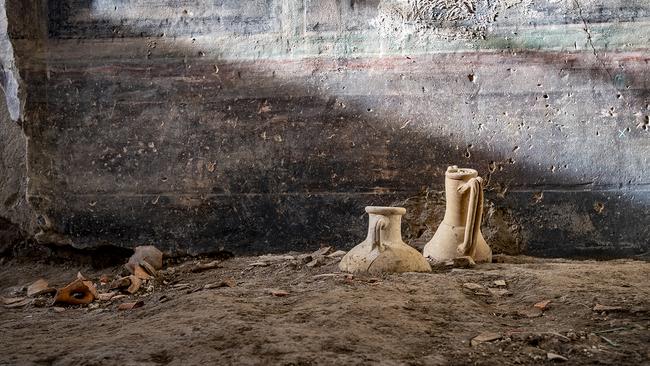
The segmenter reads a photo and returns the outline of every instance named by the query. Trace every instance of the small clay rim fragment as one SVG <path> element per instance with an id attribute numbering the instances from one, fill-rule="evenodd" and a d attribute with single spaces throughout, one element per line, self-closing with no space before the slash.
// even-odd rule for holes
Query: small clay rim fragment
<path id="1" fill-rule="evenodd" d="M 456 180 L 464 180 L 470 178 L 478 177 L 478 173 L 476 170 L 468 168 L 459 168 L 455 166 L 448 167 L 445 175 L 448 178 Z"/>
<path id="2" fill-rule="evenodd" d="M 403 215 L 406 213 L 406 209 L 401 207 L 392 207 L 372 206 L 367 206 L 365 209 L 366 212 L 370 214 L 387 215 Z"/>

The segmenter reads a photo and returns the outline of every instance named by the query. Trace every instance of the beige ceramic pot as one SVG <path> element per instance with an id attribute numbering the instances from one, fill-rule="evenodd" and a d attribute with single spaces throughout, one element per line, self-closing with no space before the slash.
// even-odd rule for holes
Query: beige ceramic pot
<path id="1" fill-rule="evenodd" d="M 401 236 L 401 219 L 407 210 L 400 207 L 380 207 L 370 206 L 365 208 L 369 216 L 369 225 L 367 238 L 361 243 L 348 252 L 341 260 L 339 267 L 342 271 L 352 272 L 389 273 L 412 272 L 431 272 L 431 267 L 424 257 L 416 250 L 403 242 Z"/>
<path id="2" fill-rule="evenodd" d="M 425 246 L 423 252 L 424 256 L 440 261 L 452 259 L 461 256 L 471 256 L 475 262 L 491 262 L 492 252 L 485 240 L 480 230 L 483 210 L 483 180 L 479 177 L 476 170 L 460 168 L 453 166 L 447 169 L 445 176 L 446 202 L 446 209 L 444 218 L 432 239 Z"/>

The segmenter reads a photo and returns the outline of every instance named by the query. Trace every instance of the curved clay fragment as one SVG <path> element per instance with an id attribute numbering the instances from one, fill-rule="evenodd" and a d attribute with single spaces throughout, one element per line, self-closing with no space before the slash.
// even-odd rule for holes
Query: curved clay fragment
<path id="1" fill-rule="evenodd" d="M 134 253 L 130 258 L 128 262 L 125 266 L 132 274 L 136 274 L 136 268 L 140 266 L 141 267 L 145 263 L 149 265 L 148 267 L 146 264 L 144 270 L 148 270 L 152 269 L 156 271 L 162 269 L 162 265 L 163 253 L 154 246 L 140 246 L 135 248 Z M 143 268 L 139 269 L 143 271 Z"/>
<path id="2" fill-rule="evenodd" d="M 128 275 L 130 276 L 119 278 L 112 282 L 109 288 L 110 290 L 119 289 L 124 291 L 130 294 L 132 294 L 138 291 L 142 284 L 142 280 L 134 275 Z"/>
<path id="3" fill-rule="evenodd" d="M 77 279 L 65 287 L 58 290 L 57 291 L 54 301 L 54 303 L 61 303 L 73 305 L 77 305 L 88 304 L 92 302 L 95 298 L 94 291 L 85 283 L 81 279 Z"/>
<path id="4" fill-rule="evenodd" d="M 49 287 L 48 283 L 45 279 L 40 279 L 28 286 L 27 291 L 27 296 L 32 297 L 44 294 L 50 294 L 56 292 L 56 289 Z"/>

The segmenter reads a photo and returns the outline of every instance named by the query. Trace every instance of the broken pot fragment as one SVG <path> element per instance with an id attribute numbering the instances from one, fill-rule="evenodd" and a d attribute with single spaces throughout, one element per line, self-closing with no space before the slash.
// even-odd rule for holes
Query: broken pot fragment
<path id="1" fill-rule="evenodd" d="M 30 297 L 37 296 L 42 294 L 51 293 L 55 293 L 56 289 L 49 287 L 48 283 L 45 279 L 40 279 L 28 286 L 27 291 L 27 296 Z"/>
<path id="2" fill-rule="evenodd" d="M 220 261 L 216 260 L 208 263 L 201 263 L 197 264 L 193 267 L 189 270 L 193 273 L 197 273 L 210 270 L 215 269 L 220 267 Z"/>
<path id="3" fill-rule="evenodd" d="M 2 301 L 5 307 L 8 308 L 16 308 L 25 306 L 31 303 L 33 299 L 21 297 L 18 297 L 14 298 L 4 298 Z"/>
<path id="4" fill-rule="evenodd" d="M 482 343 L 489 342 L 501 339 L 502 335 L 497 333 L 489 332 L 484 332 L 480 334 L 471 339 L 470 342 L 471 346 L 476 346 Z"/>
<path id="5" fill-rule="evenodd" d="M 142 265 L 137 264 L 133 266 L 133 275 L 138 278 L 144 280 L 148 280 L 153 278 L 153 274 L 152 276 Z M 148 265 L 145 261 L 141 263 Z M 155 275 L 155 270 L 154 273 Z"/>
<path id="6" fill-rule="evenodd" d="M 136 269 L 139 265 L 143 271 L 147 271 L 152 269 L 156 271 L 162 269 L 162 265 L 163 253 L 154 246 L 139 246 L 134 249 L 135 251 L 125 266 L 132 274 L 136 274 Z M 151 273 L 152 275 L 155 273 Z"/>
<path id="7" fill-rule="evenodd" d="M 117 279 L 112 282 L 109 288 L 111 290 L 117 289 L 122 290 L 130 294 L 132 294 L 138 291 L 142 284 L 142 280 L 135 275 L 130 275 L 128 276 Z"/>
<path id="8" fill-rule="evenodd" d="M 290 294 L 288 291 L 282 290 L 273 289 L 269 291 L 272 296 L 280 297 L 284 297 L 289 295 Z"/>
<path id="9" fill-rule="evenodd" d="M 534 307 L 541 310 L 547 310 L 551 301 L 552 300 L 544 300 L 534 304 Z"/>
<path id="10" fill-rule="evenodd" d="M 126 288 L 130 286 L 131 282 L 128 276 L 127 277 L 123 277 L 116 279 L 112 281 L 109 287 L 110 290 Z"/>
<path id="11" fill-rule="evenodd" d="M 112 299 L 117 293 L 115 292 L 109 292 L 107 293 L 102 293 L 98 294 L 97 299 L 100 301 L 108 301 Z"/>
<path id="12" fill-rule="evenodd" d="M 53 303 L 60 303 L 74 305 L 83 305 L 91 303 L 95 298 L 94 291 L 90 289 L 86 283 L 90 281 L 82 281 L 81 279 L 77 279 L 65 287 L 58 290 Z"/>
<path id="13" fill-rule="evenodd" d="M 134 275 L 130 275 L 132 276 L 129 276 L 130 282 L 130 284 L 126 290 L 127 293 L 133 294 L 139 290 L 142 284 L 142 280 Z"/>

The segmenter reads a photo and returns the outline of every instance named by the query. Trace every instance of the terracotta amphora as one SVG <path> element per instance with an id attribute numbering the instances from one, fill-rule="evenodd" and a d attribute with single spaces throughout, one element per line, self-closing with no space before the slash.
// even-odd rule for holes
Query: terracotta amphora
<path id="1" fill-rule="evenodd" d="M 485 240 L 480 230 L 483 211 L 483 181 L 476 170 L 450 166 L 445 173 L 446 207 L 444 218 L 433 237 L 425 246 L 423 252 L 424 256 L 440 261 L 452 259 L 461 256 L 471 256 L 475 262 L 491 262 L 492 252 Z"/>
<path id="2" fill-rule="evenodd" d="M 339 265 L 340 270 L 354 273 L 359 272 L 382 273 L 418 272 L 430 272 L 431 268 L 426 259 L 416 250 L 403 242 L 401 236 L 401 219 L 407 210 L 400 207 L 383 207 L 369 206 L 364 209 L 369 215 L 369 225 L 367 237 L 364 241 L 356 246 L 343 257 Z"/>

